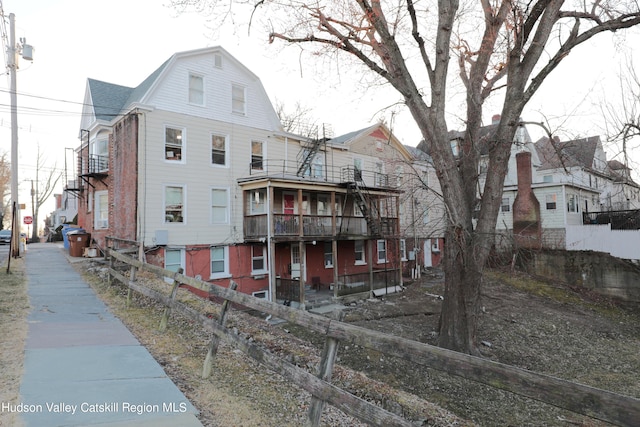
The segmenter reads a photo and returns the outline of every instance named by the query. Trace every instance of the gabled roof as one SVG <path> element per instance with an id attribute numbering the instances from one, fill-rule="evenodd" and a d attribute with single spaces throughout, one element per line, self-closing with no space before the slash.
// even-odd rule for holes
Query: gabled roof
<path id="1" fill-rule="evenodd" d="M 581 167 L 589 169 L 593 169 L 596 150 L 601 144 L 599 136 L 594 136 L 568 141 L 560 141 L 557 138 L 553 140 L 545 137 L 538 140 L 535 144 L 541 163 L 539 170 L 545 170 L 575 167 Z"/>
<path id="2" fill-rule="evenodd" d="M 122 109 L 125 102 L 130 95 L 132 88 L 126 87 L 88 78 L 88 89 L 90 92 L 94 114 L 97 120 L 101 120 L 110 121 L 119 114 Z"/>
<path id="3" fill-rule="evenodd" d="M 348 147 L 350 143 L 362 137 L 370 135 L 378 137 L 379 136 L 383 137 L 395 146 L 398 151 L 408 159 L 410 159 L 414 157 L 412 153 L 402 144 L 398 140 L 391 132 L 384 123 L 380 122 L 365 128 L 350 132 L 328 140 L 327 143 L 331 145 Z"/>
<path id="4" fill-rule="evenodd" d="M 177 59 L 212 52 L 219 52 L 224 54 L 226 58 L 245 70 L 254 80 L 260 80 L 257 76 L 220 46 L 205 48 L 180 52 L 174 54 L 137 86 L 132 88 L 105 82 L 93 79 L 88 79 L 88 88 L 95 116 L 97 120 L 102 120 L 111 121 L 119 114 L 123 114 L 126 110 L 137 103 L 144 103 L 146 99 L 161 79 L 164 74 Z"/>

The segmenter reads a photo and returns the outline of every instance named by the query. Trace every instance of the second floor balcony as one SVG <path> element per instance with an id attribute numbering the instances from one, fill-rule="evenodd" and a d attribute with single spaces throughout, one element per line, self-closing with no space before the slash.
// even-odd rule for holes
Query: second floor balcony
<path id="1" fill-rule="evenodd" d="M 91 154 L 86 157 L 79 157 L 78 163 L 79 175 L 85 177 L 99 177 L 108 175 L 109 165 L 108 156 L 102 155 Z"/>
<path id="2" fill-rule="evenodd" d="M 356 238 L 371 237 L 373 233 L 369 229 L 366 218 L 359 216 L 340 216 L 335 218 L 335 229 L 332 216 L 314 215 L 303 215 L 301 223 L 299 215 L 279 214 L 271 214 L 271 224 L 267 214 L 244 216 L 244 234 L 246 239 L 258 239 L 265 238 L 270 235 L 276 239 L 280 238 L 284 240 L 292 238 L 330 238 L 334 237 L 341 238 Z M 397 218 L 380 218 L 381 235 L 390 236 L 395 236 L 398 222 Z M 271 226 L 271 233 L 268 231 Z"/>

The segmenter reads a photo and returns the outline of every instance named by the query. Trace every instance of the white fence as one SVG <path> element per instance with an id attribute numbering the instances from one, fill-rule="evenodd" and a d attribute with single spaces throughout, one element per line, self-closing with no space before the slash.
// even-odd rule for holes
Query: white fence
<path id="1" fill-rule="evenodd" d="M 634 260 L 640 260 L 640 230 L 611 230 L 610 224 L 605 224 L 601 225 L 590 225 L 566 226 L 566 249 L 576 251 L 592 251 L 605 252 L 618 258 Z"/>

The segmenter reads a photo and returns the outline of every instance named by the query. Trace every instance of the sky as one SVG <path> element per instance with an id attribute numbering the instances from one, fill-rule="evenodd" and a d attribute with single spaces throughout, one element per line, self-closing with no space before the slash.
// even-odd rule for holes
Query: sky
<path id="1" fill-rule="evenodd" d="M 364 91 L 361 71 L 334 63 L 309 62 L 296 48 L 268 44 L 265 36 L 257 30 L 248 35 L 247 26 L 226 27 L 212 35 L 211 24 L 206 17 L 193 13 L 178 14 L 161 0 L 0 0 L 7 22 L 10 12 L 16 16 L 16 39 L 24 38 L 35 49 L 33 62 L 21 60 L 17 74 L 20 203 L 27 203 L 27 215 L 31 210 L 29 193 L 32 180 L 36 179 L 37 151 L 41 153 L 44 165 L 40 168 L 39 179 L 44 179 L 52 170 L 65 171 L 65 153 L 79 145 L 80 117 L 87 79 L 92 78 L 116 84 L 135 87 L 175 52 L 221 45 L 260 78 L 272 102 L 282 103 L 289 111 L 298 103 L 312 109 L 311 118 L 332 128 L 335 136 L 366 127 L 381 119 L 385 120 L 404 144 L 415 146 L 420 140 L 420 134 L 408 113 L 391 114 L 387 108 L 398 101 L 398 96 L 389 88 L 377 87 Z M 620 64 L 631 52 L 631 46 L 639 46 L 640 33 L 635 29 L 623 45 L 606 36 L 573 52 L 556 71 L 530 103 L 523 116 L 523 120 L 539 122 L 545 120 L 565 139 L 583 136 L 605 135 L 598 104 L 617 99 Z M 11 149 L 9 76 L 0 80 L 0 151 L 9 154 Z M 52 199 L 41 208 L 40 221 L 54 209 Z M 74 167 L 67 156 L 67 179 L 73 179 Z M 606 148 L 610 160 L 619 150 Z M 542 135 L 541 130 L 529 129 L 534 137 Z M 640 52 L 634 60 L 640 70 Z M 494 113 L 487 108 L 487 120 Z M 62 192 L 62 180 L 55 192 Z M 635 166 L 640 170 L 639 154 Z"/>

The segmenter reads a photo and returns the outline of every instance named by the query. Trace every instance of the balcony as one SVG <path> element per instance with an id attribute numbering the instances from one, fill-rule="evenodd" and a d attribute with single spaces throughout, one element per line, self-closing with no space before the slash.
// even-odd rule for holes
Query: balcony
<path id="1" fill-rule="evenodd" d="M 105 156 L 92 154 L 85 158 L 80 158 L 79 163 L 80 177 L 94 177 L 99 178 L 106 177 L 108 174 L 109 165 L 108 162 L 108 156 Z"/>
<path id="2" fill-rule="evenodd" d="M 330 238 L 334 236 L 342 238 L 361 238 L 371 236 L 366 220 L 360 216 L 344 216 L 336 217 L 336 229 L 334 234 L 332 223 L 332 217 L 324 215 L 303 215 L 302 220 L 302 231 L 300 227 L 300 219 L 299 215 L 283 214 L 272 214 L 272 236 L 278 238 L 292 238 L 301 236 L 307 238 Z M 244 238 L 250 240 L 266 238 L 268 234 L 268 218 L 267 214 L 244 216 Z M 396 234 L 397 218 L 383 218 L 381 222 L 382 234 L 392 236 Z"/>

